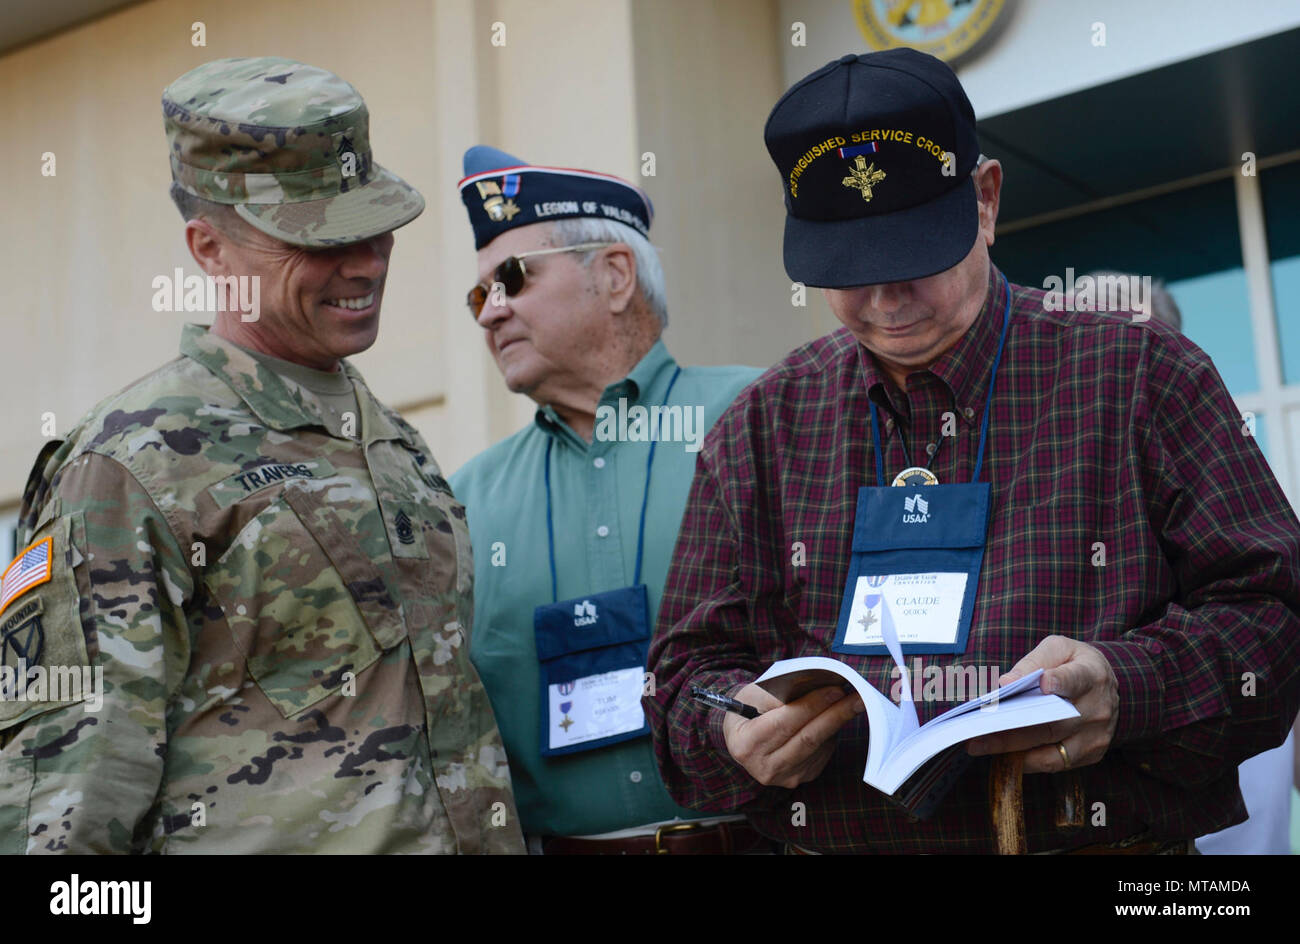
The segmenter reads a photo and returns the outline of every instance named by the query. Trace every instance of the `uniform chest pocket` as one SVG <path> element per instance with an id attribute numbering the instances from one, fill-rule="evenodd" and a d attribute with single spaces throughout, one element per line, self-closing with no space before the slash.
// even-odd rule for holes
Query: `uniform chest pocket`
<path id="1" fill-rule="evenodd" d="M 455 592 L 464 594 L 472 587 L 473 565 L 469 533 L 464 507 L 448 493 L 434 490 L 419 501 L 381 494 L 380 502 L 392 555 L 396 561 L 419 560 L 418 568 L 426 574 L 429 587 L 435 593 Z"/>
<path id="2" fill-rule="evenodd" d="M 320 501 L 317 493 L 293 484 L 243 528 L 231 546 L 211 568 L 205 582 L 214 599 L 220 604 L 232 636 L 259 688 L 285 717 L 291 717 L 341 689 L 349 675 L 358 675 L 406 636 L 401 610 L 375 563 L 364 553 L 335 508 Z"/>

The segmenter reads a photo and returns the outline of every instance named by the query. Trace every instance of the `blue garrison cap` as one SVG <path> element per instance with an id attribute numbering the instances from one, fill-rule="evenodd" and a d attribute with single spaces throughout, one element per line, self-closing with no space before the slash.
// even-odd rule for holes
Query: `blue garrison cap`
<path id="1" fill-rule="evenodd" d="M 474 232 L 476 249 L 481 249 L 502 233 L 516 227 L 566 218 L 585 217 L 611 220 L 629 225 L 647 238 L 653 217 L 652 202 L 641 189 L 615 176 L 587 170 L 536 166 L 496 148 L 479 145 L 466 150 L 463 161 L 464 178 L 457 184 Z"/>

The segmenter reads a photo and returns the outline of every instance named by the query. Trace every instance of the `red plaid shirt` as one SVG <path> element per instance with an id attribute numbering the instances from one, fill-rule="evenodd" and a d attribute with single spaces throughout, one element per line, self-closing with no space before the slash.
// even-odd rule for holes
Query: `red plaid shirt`
<path id="1" fill-rule="evenodd" d="M 991 520 L 966 653 L 922 657 L 924 666 L 1012 666 L 1049 634 L 1069 635 L 1099 647 L 1114 668 L 1121 694 L 1118 730 L 1102 762 L 1062 774 L 1026 776 L 1024 802 L 1030 851 L 1114 841 L 1148 831 L 1152 837 L 1187 838 L 1224 828 L 1246 817 L 1235 774 L 1238 762 L 1282 742 L 1300 703 L 1300 525 L 1207 355 L 1172 329 L 1103 314 L 1044 311 L 1042 291 L 1013 285 L 1009 331 L 993 398 L 982 478 L 991 483 Z M 939 442 L 944 412 L 955 414 L 958 434 L 942 446 L 932 466 L 942 483 L 969 482 L 1006 295 L 1000 274 L 991 268 L 986 304 L 969 331 L 929 369 L 912 373 L 901 392 L 845 328 L 800 348 L 746 390 L 712 430 L 700 455 L 649 657 L 657 694 L 645 699 L 665 784 L 678 803 L 704 810 L 744 810 L 763 832 L 821 852 L 992 852 L 987 793 L 988 757 L 976 758 L 930 821 L 914 822 L 863 780 L 868 734 L 865 714 L 841 728 L 834 756 L 819 778 L 794 790 L 761 786 L 729 755 L 722 734 L 722 714 L 690 699 L 691 683 L 727 692 L 749 682 L 777 659 L 830 654 L 847 571 L 858 487 L 876 484 L 867 396 L 880 406 L 887 480 L 904 466 L 903 434 L 914 462 L 926 462 L 925 444 Z M 1086 826 L 1062 830 L 1055 825 L 1057 807 L 1071 777 L 1081 781 Z M 890 693 L 892 661 L 887 657 L 839 655 L 883 692 Z M 922 723 L 953 704 L 919 702 Z M 796 566 L 796 541 L 806 549 L 806 565 Z M 1105 564 L 1096 566 L 1096 542 L 1104 544 Z"/>

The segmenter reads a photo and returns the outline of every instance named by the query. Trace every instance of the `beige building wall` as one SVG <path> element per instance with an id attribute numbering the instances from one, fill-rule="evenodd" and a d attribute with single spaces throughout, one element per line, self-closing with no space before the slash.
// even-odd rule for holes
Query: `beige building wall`
<path id="1" fill-rule="evenodd" d="M 785 218 L 781 180 L 766 151 L 762 132 L 769 112 L 785 88 L 781 74 L 782 48 L 789 43 L 789 27 L 778 15 L 778 4 L 740 0 L 691 3 L 639 0 L 633 3 L 640 152 L 654 155 L 655 176 L 641 178 L 656 207 L 653 241 L 662 249 L 668 287 L 670 324 L 665 339 L 678 358 L 693 363 L 744 363 L 766 367 L 797 346 L 838 326 L 816 289 L 803 291 L 801 306 L 782 265 L 782 237 Z"/>
<path id="2" fill-rule="evenodd" d="M 154 277 L 198 273 L 183 244 L 181 222 L 167 196 L 169 172 L 159 101 L 166 84 L 203 61 L 228 56 L 285 55 L 333 70 L 352 82 L 368 100 L 376 159 L 421 190 L 429 204 L 425 214 L 397 234 L 378 344 L 354 359 L 378 395 L 405 413 L 424 432 L 445 472 L 531 419 L 534 404 L 505 390 L 462 301 L 476 274 L 472 238 L 455 188 L 465 147 L 486 142 L 538 163 L 597 168 L 630 178 L 649 190 L 658 211 L 652 238 L 665 254 L 670 303 L 669 345 L 683 363 L 768 363 L 834 325 L 814 291 L 806 308 L 796 308 L 780 262 L 781 190 L 762 143 L 762 121 L 782 89 L 782 45 L 789 37 L 774 0 L 377 0 L 364 8 L 345 0 L 151 0 L 0 55 L 0 127 L 8 128 L 15 165 L 2 198 L 7 237 L 0 258 L 0 299 L 7 331 L 1 358 L 9 395 L 0 401 L 0 515 L 14 511 L 49 417 L 61 436 L 98 400 L 176 355 L 181 324 L 211 316 L 152 310 Z M 191 45 L 194 23 L 204 23 L 206 47 Z M 642 177 L 644 153 L 655 152 L 655 176 Z M 45 153 L 54 154 L 55 176 L 40 173 Z"/>

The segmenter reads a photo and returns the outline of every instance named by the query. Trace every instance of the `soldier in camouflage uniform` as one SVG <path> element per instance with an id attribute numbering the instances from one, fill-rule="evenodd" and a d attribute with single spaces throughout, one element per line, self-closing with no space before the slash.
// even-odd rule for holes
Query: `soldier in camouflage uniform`
<path id="1" fill-rule="evenodd" d="M 419 215 L 425 203 L 415 190 L 371 161 L 365 105 L 352 87 L 330 73 L 281 58 L 209 62 L 172 83 L 163 100 L 176 196 L 192 253 L 208 274 L 237 274 L 244 259 L 263 277 L 261 318 L 246 324 L 236 311 L 219 312 L 213 327 L 185 326 L 180 357 L 96 406 L 66 437 L 41 451 L 24 495 L 19 535 L 30 549 L 8 571 L 0 612 L 5 668 L 92 665 L 103 670 L 102 702 L 8 698 L 0 702 L 0 844 L 10 852 L 523 852 L 504 751 L 483 687 L 468 658 L 473 572 L 465 518 L 418 432 L 376 400 L 344 356 L 373 341 L 393 230 Z"/>

